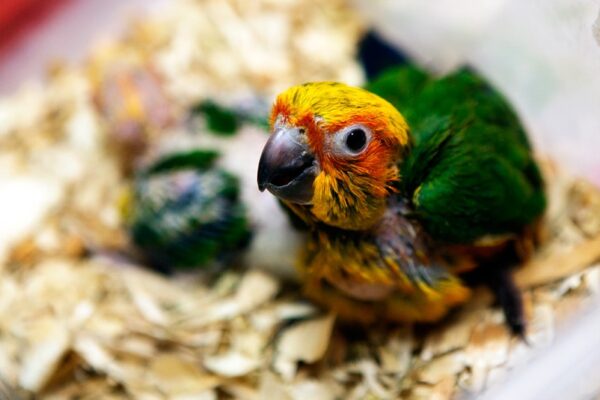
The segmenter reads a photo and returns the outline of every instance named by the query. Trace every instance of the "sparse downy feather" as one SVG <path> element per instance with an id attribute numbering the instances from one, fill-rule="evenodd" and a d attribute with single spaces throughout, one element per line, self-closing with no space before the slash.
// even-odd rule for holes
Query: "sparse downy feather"
<path id="1" fill-rule="evenodd" d="M 143 171 L 135 178 L 129 226 L 133 242 L 147 260 L 159 269 L 167 270 L 173 267 L 200 267 L 230 256 L 248 242 L 249 232 L 245 208 L 239 200 L 239 183 L 236 177 L 220 168 L 213 166 L 218 153 L 201 150 L 190 150 L 161 159 Z"/>

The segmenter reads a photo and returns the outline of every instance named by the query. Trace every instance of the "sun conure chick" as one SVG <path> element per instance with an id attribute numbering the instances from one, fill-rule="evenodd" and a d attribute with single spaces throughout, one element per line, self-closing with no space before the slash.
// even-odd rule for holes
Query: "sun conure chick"
<path id="1" fill-rule="evenodd" d="M 195 268 L 228 261 L 239 252 L 248 242 L 250 234 L 245 208 L 239 198 L 239 183 L 237 177 L 214 165 L 218 155 L 214 150 L 190 149 L 165 155 L 135 175 L 125 219 L 132 242 L 143 260 L 158 269 L 167 272 L 177 268 Z"/>
<path id="2" fill-rule="evenodd" d="M 438 80 L 413 67 L 401 67 L 386 73 L 368 87 L 370 91 L 333 82 L 317 82 L 291 87 L 278 96 L 272 109 L 271 122 L 272 134 L 263 151 L 258 170 L 258 186 L 273 193 L 309 229 L 309 238 L 298 263 L 307 296 L 335 310 L 340 317 L 367 323 L 380 320 L 428 322 L 440 319 L 450 308 L 467 300 L 470 292 L 457 275 L 459 268 L 456 263 L 446 263 L 447 257 L 459 255 L 469 261 L 457 263 L 462 267 L 479 262 L 482 268 L 497 269 L 496 257 L 501 257 L 543 213 L 545 206 L 543 183 L 525 134 L 515 114 L 504 99 L 473 72 L 463 70 Z M 518 292 L 504 273 L 489 272 L 509 324 L 515 333 L 523 333 L 524 328 Z"/>

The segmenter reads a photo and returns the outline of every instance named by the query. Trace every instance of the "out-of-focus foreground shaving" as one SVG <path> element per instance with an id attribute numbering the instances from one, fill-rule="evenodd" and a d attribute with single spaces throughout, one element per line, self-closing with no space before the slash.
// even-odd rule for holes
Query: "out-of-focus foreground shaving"
<path id="1" fill-rule="evenodd" d="M 528 325 L 527 344 L 509 335 L 500 310 L 493 307 L 491 296 L 484 288 L 476 292 L 474 299 L 441 323 L 428 327 L 404 327 L 363 330 L 336 326 L 334 318 L 302 300 L 299 292 L 276 276 L 256 269 L 226 271 L 216 280 L 201 271 L 166 277 L 114 256 L 113 250 L 127 246 L 120 207 L 131 155 L 160 141 L 162 135 L 175 127 L 195 104 L 211 97 L 237 104 L 266 99 L 291 84 L 311 80 L 337 80 L 360 85 L 363 73 L 355 58 L 356 46 L 364 27 L 358 15 L 342 1 L 297 0 L 293 1 L 177 0 L 158 16 L 134 23 L 120 41 L 94 50 L 83 68 L 53 67 L 46 87 L 25 89 L 0 102 L 0 385 L 0 398 L 220 399 L 225 398 L 263 399 L 356 399 L 371 398 L 444 399 L 481 392 L 552 344 L 556 333 L 567 327 L 600 290 L 600 190 L 585 181 L 569 177 L 553 162 L 543 161 L 550 203 L 540 246 L 532 260 L 515 274 L 523 291 Z M 598 395 L 597 382 L 590 382 L 589 396 Z"/>

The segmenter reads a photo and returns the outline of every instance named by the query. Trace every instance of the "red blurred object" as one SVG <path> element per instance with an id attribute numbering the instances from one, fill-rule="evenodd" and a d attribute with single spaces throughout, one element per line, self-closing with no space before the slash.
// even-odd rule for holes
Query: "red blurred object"
<path id="1" fill-rule="evenodd" d="M 30 30 L 63 5 L 74 0 L 0 0 L 0 57 L 14 43 L 26 35 L 29 30 Z"/>

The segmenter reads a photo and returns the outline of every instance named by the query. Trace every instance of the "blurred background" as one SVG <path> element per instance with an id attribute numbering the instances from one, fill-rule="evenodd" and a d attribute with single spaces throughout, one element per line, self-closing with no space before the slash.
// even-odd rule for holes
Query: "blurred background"
<path id="1" fill-rule="evenodd" d="M 488 398 L 545 398 L 598 398 L 600 371 L 600 318 L 597 297 L 600 287 L 600 71 L 600 0 L 429 0 L 254 0 L 0 0 L 0 319 L 0 379 L 33 395 L 43 393 L 65 398 L 98 392 L 132 396 L 122 398 L 266 398 L 276 392 L 280 398 L 395 398 L 446 398 L 479 393 L 498 381 L 512 383 L 487 392 Z M 314 319 L 288 341 L 277 334 L 298 319 L 315 317 L 317 311 L 298 301 L 296 292 L 278 299 L 279 279 L 233 272 L 214 285 L 201 279 L 192 281 L 150 276 L 131 267 L 111 269 L 89 256 L 130 245 L 122 224 L 127 214 L 127 188 L 135 172 L 156 157 L 191 146 L 207 146 L 223 152 L 219 165 L 241 177 L 241 197 L 253 210 L 255 233 L 247 257 L 272 271 L 293 264 L 298 238 L 273 198 L 259 197 L 255 184 L 256 165 L 265 136 L 265 117 L 275 94 L 293 84 L 317 80 L 336 80 L 360 86 L 380 64 L 410 60 L 439 75 L 469 64 L 508 97 L 520 116 L 541 160 L 550 184 L 550 239 L 535 261 L 552 267 L 521 274 L 533 336 L 530 348 L 505 334 L 500 315 L 486 296 L 434 331 L 395 330 L 366 342 L 337 337 L 330 319 Z M 317 369 L 303 370 L 305 364 L 324 359 Z M 332 334 L 339 346 L 324 352 Z M 184 178 L 166 189 L 185 187 L 189 182 Z M 174 375 L 187 379 L 170 386 Z M 540 348 L 547 350 L 534 357 L 528 353 Z M 305 345 L 305 337 L 324 338 Z M 221 136 L 203 135 L 210 130 L 220 131 Z M 529 368 L 517 366 L 536 358 Z M 219 358 L 228 345 L 234 350 Z M 18 395 L 7 389 L 7 399 Z"/>
<path id="2" fill-rule="evenodd" d="M 350 3 L 381 36 L 429 69 L 442 73 L 466 63 L 477 68 L 508 96 L 524 119 L 538 149 L 557 158 L 577 172 L 600 184 L 600 165 L 595 151 L 600 145 L 600 120 L 597 116 L 597 106 L 600 102 L 600 51 L 597 21 L 600 3 L 593 0 L 536 0 L 525 3 L 514 0 L 486 0 L 473 4 L 466 0 L 437 0 L 427 5 L 415 0 L 384 0 L 368 1 L 354 0 Z M 49 61 L 59 59 L 71 62 L 82 61 L 92 45 L 122 32 L 127 22 L 143 13 L 157 13 L 170 0 L 110 0 L 99 2 L 80 0 L 4 0 L 0 6 L 0 95 L 8 95 L 27 82 L 43 79 Z M 268 36 L 278 36 L 277 27 L 265 25 L 262 29 L 273 29 Z M 318 40 L 314 40 L 312 56 L 319 52 Z M 248 47 L 240 41 L 239 47 Z M 266 56 L 256 53 L 257 58 Z"/>

